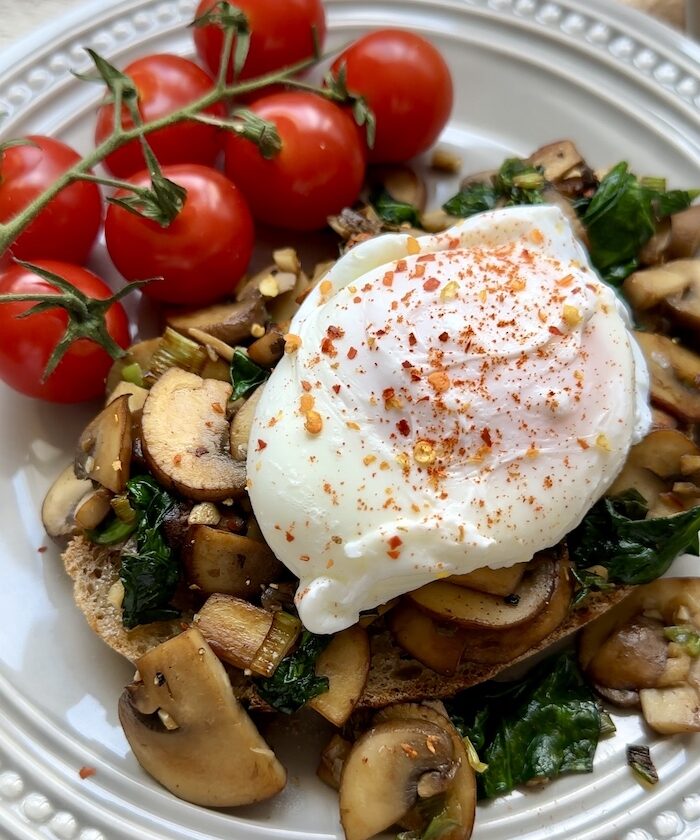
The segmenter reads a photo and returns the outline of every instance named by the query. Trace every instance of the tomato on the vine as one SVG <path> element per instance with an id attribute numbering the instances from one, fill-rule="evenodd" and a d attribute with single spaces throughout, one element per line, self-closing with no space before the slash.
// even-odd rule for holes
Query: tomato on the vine
<path id="1" fill-rule="evenodd" d="M 254 229 L 249 209 L 243 195 L 233 183 L 214 169 L 192 164 L 182 164 L 162 167 L 163 175 L 186 190 L 184 206 L 177 216 L 167 227 L 112 203 L 108 208 L 105 225 L 106 245 L 114 264 L 128 281 L 153 277 L 163 278 L 143 287 L 143 294 L 158 300 L 175 304 L 205 304 L 233 294 L 246 269 L 251 256 L 254 242 Z M 129 179 L 135 186 L 148 187 L 151 180 L 147 172 L 142 172 Z M 129 193 L 118 191 L 115 198 L 123 198 Z"/>
<path id="2" fill-rule="evenodd" d="M 323 44 L 326 30 L 325 13 L 321 0 L 236 0 L 235 6 L 246 14 L 251 35 L 249 52 L 244 66 L 240 74 L 241 79 L 253 78 L 312 57 L 315 49 L 314 37 L 320 49 Z M 218 74 L 223 43 L 223 30 L 214 24 L 194 28 L 194 40 L 198 55 L 212 73 Z M 201 0 L 194 17 L 199 18 L 216 6 L 218 0 Z M 230 64 L 228 72 L 229 82 L 232 77 L 232 68 Z"/>
<path id="3" fill-rule="evenodd" d="M 63 189 L 39 214 L 10 247 L 11 254 L 22 260 L 55 259 L 78 263 L 86 261 L 99 232 L 102 215 L 102 201 L 99 189 L 94 182 L 76 181 Z M 0 158 L 0 222 L 4 223 L 13 218 L 49 187 L 68 169 L 81 160 L 80 155 L 69 146 L 50 137 L 32 135 L 25 138 L 27 144 L 10 146 L 3 149 Z"/>
<path id="4" fill-rule="evenodd" d="M 276 125 L 282 144 L 281 151 L 272 159 L 265 159 L 255 144 L 237 135 L 231 134 L 226 139 L 225 172 L 244 192 L 256 221 L 295 230 L 312 230 L 324 227 L 328 216 L 355 202 L 362 187 L 365 171 L 365 155 L 362 134 L 348 111 L 316 94 L 305 92 L 285 92 L 263 97 L 250 105 L 250 109 L 260 117 Z"/>
<path id="5" fill-rule="evenodd" d="M 0 302 L 0 378 L 14 389 L 28 396 L 60 403 L 80 402 L 101 396 L 104 392 L 106 378 L 113 361 L 105 349 L 90 339 L 82 338 L 72 343 L 51 375 L 43 382 L 42 377 L 52 353 L 65 332 L 69 317 L 64 309 L 56 307 L 22 318 L 18 317 L 35 305 L 30 301 Z M 90 298 L 103 301 L 112 295 L 110 288 L 97 276 L 84 268 L 64 262 L 49 260 L 35 260 L 33 264 L 62 277 Z M 16 263 L 0 276 L 0 294 L 31 294 L 56 295 L 60 292 L 45 279 Z M 127 348 L 130 339 L 128 320 L 122 305 L 115 301 L 106 311 L 105 320 L 108 333 L 120 347 Z"/>
<path id="6" fill-rule="evenodd" d="M 428 149 L 437 139 L 450 115 L 453 102 L 453 87 L 450 71 L 444 59 L 435 47 L 422 37 L 406 31 L 385 29 L 372 32 L 350 45 L 333 63 L 332 70 L 337 75 L 342 64 L 346 68 L 348 91 L 363 96 L 374 113 L 376 121 L 376 140 L 369 154 L 369 162 L 384 163 L 405 161 Z"/>
<path id="7" fill-rule="evenodd" d="M 182 57 L 166 54 L 156 54 L 137 59 L 123 70 L 132 79 L 138 91 L 138 106 L 143 120 L 148 122 L 168 115 L 207 94 L 213 88 L 213 81 L 199 66 Z M 189 119 L 148 134 L 147 139 L 160 163 L 164 165 L 187 163 L 213 165 L 220 150 L 220 128 Z M 104 164 L 117 177 L 126 178 L 142 170 L 146 166 L 139 140 L 133 140 L 106 157 Z M 114 104 L 105 104 L 99 109 L 95 133 L 96 144 L 102 143 L 112 133 L 114 125 Z M 226 116 L 223 103 L 215 103 L 202 113 L 220 117 Z M 123 106 L 122 123 L 125 128 L 131 128 L 134 122 Z"/>

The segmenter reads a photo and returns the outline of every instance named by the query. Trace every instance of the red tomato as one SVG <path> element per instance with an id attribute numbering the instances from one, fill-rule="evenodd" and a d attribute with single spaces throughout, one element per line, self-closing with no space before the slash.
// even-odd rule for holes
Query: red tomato
<path id="1" fill-rule="evenodd" d="M 82 181 L 74 183 L 63 189 L 31 223 L 9 249 L 16 257 L 24 260 L 55 259 L 78 263 L 85 262 L 100 230 L 102 211 L 102 200 L 97 184 Z M 65 144 L 49 137 L 33 135 L 25 138 L 35 144 L 10 147 L 4 150 L 0 159 L 0 222 L 5 222 L 14 217 L 56 180 L 62 174 L 81 159 L 77 152 Z"/>
<path id="2" fill-rule="evenodd" d="M 187 193 L 183 209 L 167 228 L 115 205 L 108 206 L 105 227 L 106 244 L 113 262 L 126 279 L 130 280 L 158 277 L 164 278 L 144 287 L 143 293 L 155 299 L 176 304 L 205 304 L 233 294 L 248 265 L 254 242 L 254 229 L 249 209 L 240 191 L 224 175 L 211 168 L 189 164 L 162 167 L 165 177 L 184 187 Z M 134 185 L 147 186 L 151 181 L 145 171 L 129 179 Z"/>
<path id="3" fill-rule="evenodd" d="M 139 110 L 145 122 L 166 116 L 208 93 L 214 87 L 211 78 L 193 62 L 175 55 L 159 54 L 138 59 L 126 67 L 124 72 L 131 77 L 139 93 Z M 161 164 L 195 163 L 205 165 L 213 165 L 220 150 L 220 129 L 192 121 L 178 123 L 148 135 L 148 140 Z M 134 140 L 109 155 L 104 163 L 116 177 L 126 178 L 145 168 L 145 162 L 139 142 Z M 104 105 L 99 109 L 94 139 L 98 145 L 113 132 L 114 105 Z M 205 113 L 223 117 L 226 111 L 222 102 L 207 108 Z M 133 127 L 133 122 L 124 107 L 122 120 L 125 127 Z"/>
<path id="4" fill-rule="evenodd" d="M 250 105 L 253 112 L 276 125 L 282 141 L 282 151 L 272 159 L 265 160 L 254 143 L 232 134 L 228 135 L 226 142 L 225 171 L 241 189 L 248 200 L 254 217 L 262 222 L 295 230 L 312 230 L 324 227 L 328 216 L 355 202 L 362 187 L 365 171 L 364 145 L 360 131 L 347 111 L 315 94 L 304 92 L 286 92 L 263 97 Z"/>
<path id="5" fill-rule="evenodd" d="M 250 49 L 240 79 L 253 78 L 290 65 L 312 56 L 314 52 L 313 28 L 315 28 L 319 46 L 323 45 L 326 30 L 325 15 L 321 0 L 236 0 L 235 6 L 243 11 L 247 16 L 251 32 Z M 214 75 L 218 74 L 223 41 L 223 31 L 215 25 L 194 28 L 194 40 L 198 55 Z M 200 17 L 216 5 L 219 0 L 200 0 L 195 17 Z M 232 76 L 232 68 L 229 66 L 229 82 Z"/>
<path id="6" fill-rule="evenodd" d="M 64 309 L 56 308 L 23 318 L 17 317 L 35 305 L 31 302 L 0 302 L 0 379 L 16 390 L 29 396 L 62 403 L 78 402 L 95 398 L 103 394 L 107 375 L 113 360 L 103 348 L 89 339 L 80 339 L 72 344 L 46 382 L 42 382 L 42 376 L 52 352 L 65 330 L 68 318 Z M 67 263 L 48 260 L 36 260 L 35 264 L 64 278 L 90 298 L 101 300 L 111 297 L 112 291 L 100 278 L 83 268 Z M 58 294 L 57 290 L 46 281 L 20 265 L 14 265 L 0 276 L 0 294 Z M 114 303 L 106 312 L 106 323 L 109 334 L 122 348 L 129 345 L 129 326 L 122 304 Z"/>
<path id="7" fill-rule="evenodd" d="M 453 89 L 450 71 L 445 61 L 433 45 L 418 35 L 398 30 L 379 30 L 360 38 L 336 59 L 332 68 L 336 74 L 342 62 L 346 65 L 348 91 L 364 96 L 375 115 L 377 127 L 375 147 L 369 152 L 369 161 L 376 163 L 401 162 L 423 152 L 435 142 L 450 116 L 453 102 Z"/>

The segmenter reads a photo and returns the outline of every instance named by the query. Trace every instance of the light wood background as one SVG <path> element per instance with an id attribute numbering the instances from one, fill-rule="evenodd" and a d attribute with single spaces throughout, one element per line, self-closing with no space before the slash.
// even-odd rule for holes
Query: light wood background
<path id="1" fill-rule="evenodd" d="M 0 0 L 0 48 L 13 42 L 45 21 L 51 21 L 63 12 L 81 5 L 86 0 Z M 609 0 L 610 3 L 623 2 L 657 15 L 679 27 L 683 26 L 683 0 Z"/>

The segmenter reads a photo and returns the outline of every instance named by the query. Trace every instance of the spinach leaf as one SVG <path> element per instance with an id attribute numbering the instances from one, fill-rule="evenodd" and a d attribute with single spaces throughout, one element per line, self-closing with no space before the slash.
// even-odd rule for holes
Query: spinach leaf
<path id="1" fill-rule="evenodd" d="M 648 507 L 637 491 L 630 491 L 622 496 L 602 499 L 590 510 L 581 523 L 569 536 L 568 545 L 575 569 L 579 572 L 601 565 L 608 571 L 607 581 L 632 585 L 648 583 L 663 574 L 679 554 L 687 550 L 698 552 L 698 532 L 700 528 L 700 507 L 668 517 L 644 519 Z"/>
<path id="2" fill-rule="evenodd" d="M 443 205 L 443 210 L 450 215 L 462 218 L 467 218 L 478 213 L 493 209 L 497 206 L 498 196 L 493 186 L 478 182 L 464 187 Z"/>
<path id="3" fill-rule="evenodd" d="M 181 613 L 169 605 L 180 580 L 180 567 L 164 537 L 162 526 L 175 501 L 169 493 L 158 486 L 151 476 L 139 476 L 127 481 L 127 492 L 131 505 L 138 513 L 136 532 L 136 552 L 122 554 L 120 578 L 124 587 L 123 614 L 123 624 L 128 630 L 140 624 L 177 617 Z"/>
<path id="4" fill-rule="evenodd" d="M 611 169 L 603 179 L 582 216 L 582 220 L 587 229 L 591 260 L 606 281 L 614 285 L 620 285 L 625 278 L 639 267 L 638 256 L 640 249 L 655 233 L 657 220 L 687 208 L 698 194 L 697 190 L 679 190 L 667 191 L 646 186 L 630 171 L 627 163 L 623 161 Z"/>
<path id="5" fill-rule="evenodd" d="M 304 630 L 299 644 L 295 651 L 281 661 L 272 677 L 256 681 L 256 688 L 262 699 L 275 709 L 290 715 L 300 709 L 307 701 L 328 690 L 329 682 L 327 677 L 320 677 L 315 674 L 315 665 L 318 657 L 332 637 L 316 635 Z"/>
<path id="6" fill-rule="evenodd" d="M 545 180 L 541 168 L 530 166 L 527 162 L 517 158 L 511 158 L 504 161 L 498 172 L 492 178 L 492 183 L 476 182 L 467 185 L 443 205 L 443 209 L 451 215 L 466 218 L 480 212 L 493 209 L 498 206 L 507 206 L 543 203 L 542 191 L 545 185 Z"/>
<path id="7" fill-rule="evenodd" d="M 418 211 L 413 205 L 395 200 L 386 189 L 382 189 L 374 194 L 370 202 L 378 215 L 384 222 L 390 225 L 400 226 L 407 223 L 412 226 L 419 227 L 420 223 Z"/>
<path id="8" fill-rule="evenodd" d="M 236 400 L 246 396 L 253 390 L 268 379 L 271 372 L 259 366 L 250 359 L 247 353 L 239 348 L 235 348 L 230 365 L 230 377 L 233 388 L 232 399 Z"/>
<path id="9" fill-rule="evenodd" d="M 527 781 L 539 779 L 549 779 L 566 772 L 590 772 L 601 729 L 600 710 L 571 653 L 565 653 L 546 661 L 520 681 L 513 683 L 487 683 L 464 692 L 449 703 L 448 710 L 455 725 L 477 745 L 482 759 L 488 766 L 477 778 L 480 797 L 491 798 L 505 794 Z"/>

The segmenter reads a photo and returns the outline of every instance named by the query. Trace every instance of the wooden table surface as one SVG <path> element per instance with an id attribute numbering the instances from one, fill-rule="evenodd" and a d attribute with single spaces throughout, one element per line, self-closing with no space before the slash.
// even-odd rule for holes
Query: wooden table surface
<path id="1" fill-rule="evenodd" d="M 56 16 L 67 10 L 80 6 L 86 0 L 0 0 L 0 48 L 13 42 L 45 21 L 54 20 Z M 609 0 L 609 3 L 622 2 L 659 16 L 679 27 L 683 25 L 683 0 Z"/>

